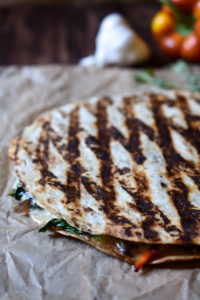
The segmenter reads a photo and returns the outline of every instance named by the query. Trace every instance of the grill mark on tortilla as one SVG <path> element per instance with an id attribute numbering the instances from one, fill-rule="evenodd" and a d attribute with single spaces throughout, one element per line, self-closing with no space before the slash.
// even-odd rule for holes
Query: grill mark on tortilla
<path id="1" fill-rule="evenodd" d="M 58 146 L 58 142 L 60 142 L 62 138 L 58 135 L 50 125 L 50 121 L 46 121 L 44 125 L 45 130 L 49 133 L 48 134 L 49 141 L 51 141 L 64 160 L 70 160 L 69 153 L 68 155 L 69 150 L 69 148 L 67 153 L 67 148 L 65 144 L 59 145 Z M 46 182 L 53 187 L 57 188 L 65 194 L 66 194 L 67 186 L 58 181 L 58 178 L 44 166 L 43 161 L 39 158 L 33 160 L 34 163 L 41 163 L 44 168 L 42 172 L 44 176 L 48 180 L 44 181 L 43 177 L 42 179 L 41 177 L 40 184 L 44 184 Z M 75 163 L 77 164 L 72 164 L 71 168 L 72 172 L 77 173 L 82 170 L 81 165 L 79 169 L 79 164 Z M 45 152 L 46 154 L 46 159 L 48 159 L 48 157 L 47 148 Z"/>
<path id="2" fill-rule="evenodd" d="M 96 113 L 97 121 L 98 137 L 99 145 L 100 149 L 102 149 L 104 153 L 104 155 L 100 162 L 101 164 L 100 169 L 102 182 L 105 189 L 111 192 L 114 202 L 115 200 L 115 192 L 113 186 L 113 180 L 112 167 L 113 163 L 111 158 L 110 149 L 110 136 L 108 128 L 108 127 L 107 106 L 105 101 L 106 100 L 102 99 L 98 101 L 97 106 L 97 115 Z"/>
<path id="3" fill-rule="evenodd" d="M 43 124 L 41 133 L 40 135 L 38 144 L 36 148 L 36 158 L 32 160 L 33 163 L 38 164 L 40 165 L 39 169 L 41 176 L 41 177 L 38 182 L 43 189 L 44 191 L 46 183 L 52 179 L 53 178 L 55 178 L 55 176 L 52 172 L 48 170 L 49 150 L 49 140 L 50 142 L 48 131 L 47 129 L 49 125 L 49 121 L 45 121 Z"/>
<path id="4" fill-rule="evenodd" d="M 85 141 L 86 145 L 93 151 L 99 160 L 108 161 L 109 159 L 107 150 L 102 149 L 97 138 L 90 135 L 85 139 Z"/>
<path id="5" fill-rule="evenodd" d="M 196 121 L 196 116 L 191 116 L 193 115 L 188 114 L 189 109 L 188 105 L 187 100 L 184 96 L 177 93 L 176 96 L 176 100 L 180 109 L 183 111 L 183 114 L 188 127 L 188 129 L 176 128 L 173 129 L 177 131 L 197 150 L 198 154 L 200 154 L 200 130 L 196 129 L 193 125 L 192 122 L 195 118 Z M 197 186 L 200 191 L 200 172 L 196 169 L 194 164 L 191 164 L 189 169 L 182 170 L 187 172 L 189 177 L 192 179 Z M 198 116 L 198 122 L 200 118 Z"/>
<path id="6" fill-rule="evenodd" d="M 113 173 L 112 166 L 113 164 L 110 151 L 110 137 L 108 125 L 107 106 L 111 103 L 108 98 L 101 98 L 97 103 L 97 108 L 96 117 L 97 119 L 96 124 L 98 133 L 97 134 L 97 138 L 99 146 L 100 152 L 103 154 L 100 159 L 100 176 L 103 188 L 99 189 L 98 186 L 98 193 L 100 197 L 104 204 L 102 207 L 102 209 L 106 215 L 110 218 L 111 214 L 116 211 L 114 203 L 115 203 L 116 199 L 115 191 L 114 186 Z M 112 221 L 115 221 L 114 217 Z"/>
<path id="7" fill-rule="evenodd" d="M 156 141 L 161 150 L 166 161 L 166 167 L 169 174 L 170 176 L 174 170 L 174 163 L 175 163 L 179 166 L 187 164 L 186 165 L 188 166 L 186 161 L 177 153 L 173 146 L 169 130 L 169 121 L 167 120 L 162 112 L 162 103 L 158 100 L 156 95 L 150 95 L 152 105 L 152 109 L 154 116 L 155 121 L 158 132 L 158 137 Z"/>
<path id="8" fill-rule="evenodd" d="M 70 114 L 70 119 L 68 133 L 67 157 L 67 159 L 70 165 L 70 169 L 67 172 L 66 194 L 66 198 L 67 198 L 66 204 L 70 204 L 74 207 L 76 206 L 78 211 L 80 212 L 80 210 L 78 209 L 81 196 L 80 188 L 81 166 L 78 160 L 80 156 L 79 143 L 79 139 L 78 135 L 79 131 L 79 107 L 77 106 Z"/>
<path id="9" fill-rule="evenodd" d="M 136 146 L 136 150 L 138 144 L 136 139 L 136 143 L 132 145 L 132 139 L 131 135 L 128 140 L 116 127 L 112 126 L 109 129 L 109 134 L 111 138 L 119 142 L 129 153 L 133 154 L 134 152 L 134 146 Z M 88 135 L 88 136 L 85 140 L 86 145 L 92 150 L 99 159 L 107 160 L 107 152 L 103 149 L 99 147 L 99 142 L 97 138 L 91 135 Z M 155 136 L 154 129 L 148 126 L 141 121 L 141 120 L 134 118 L 135 125 L 138 129 L 138 132 L 141 131 L 140 130 L 146 134 L 148 136 L 150 140 L 154 140 Z M 142 154 L 143 153 L 140 153 L 137 157 L 138 163 L 140 163 L 145 159 Z M 138 152 L 142 152 L 141 151 L 141 149 L 138 149 Z M 138 134 L 138 138 L 139 137 L 139 133 Z"/>
<path id="10" fill-rule="evenodd" d="M 200 191 L 200 173 L 196 168 L 195 170 L 195 165 L 193 162 L 185 161 L 184 163 L 182 162 L 180 166 L 176 167 L 179 169 L 187 173 L 187 174 L 193 181 Z M 185 129 L 172 125 L 171 124 L 172 129 L 176 131 L 186 139 L 197 151 L 200 155 L 200 141 L 198 141 L 199 137 L 197 136 L 197 132 L 194 136 L 191 132 L 191 129 Z M 200 132 L 198 134 L 200 137 Z"/>
<path id="11" fill-rule="evenodd" d="M 37 157 L 31 160 L 35 164 L 39 164 L 40 166 L 39 171 L 40 169 L 41 177 L 38 182 L 41 186 L 45 186 L 45 184 L 47 184 L 53 187 L 57 188 L 64 193 L 66 192 L 66 185 L 65 185 L 60 182 L 55 174 L 49 170 L 48 166 L 49 156 L 49 142 L 51 141 L 60 153 L 59 148 L 56 142 L 60 140 L 60 137 L 54 138 L 51 134 L 56 134 L 53 130 L 50 125 L 50 121 L 46 121 L 43 125 L 44 132 L 43 130 L 40 139 L 39 137 L 39 142 L 37 147 L 36 149 Z M 41 150 L 41 146 L 42 144 L 44 148 L 42 152 Z"/>
<path id="12" fill-rule="evenodd" d="M 179 127 L 178 126 L 169 124 L 170 128 L 171 127 L 181 135 L 197 150 L 198 154 L 200 154 L 200 138 L 199 140 L 200 134 L 200 130 L 198 130 L 193 126 L 191 121 L 196 120 L 196 117 L 197 117 L 197 120 L 200 120 L 200 118 L 199 117 L 195 116 L 193 116 L 188 113 L 190 109 L 189 108 L 186 97 L 182 94 L 176 93 L 176 97 L 174 102 L 172 103 L 174 104 L 176 103 L 179 108 L 183 113 L 184 119 L 188 127 L 188 129 L 186 129 Z M 185 161 L 183 164 L 183 161 L 180 167 L 179 165 L 179 169 L 187 173 L 188 175 L 193 181 L 200 191 L 200 173 L 195 167 L 194 163 L 192 162 Z"/>
<path id="13" fill-rule="evenodd" d="M 148 136 L 151 141 L 155 140 L 155 134 L 154 129 L 144 123 L 140 120 L 138 120 L 139 126 L 141 130 L 142 131 Z"/>
<path id="14" fill-rule="evenodd" d="M 142 225 L 144 237 L 148 240 L 154 241 L 159 240 L 159 233 L 153 229 L 155 221 L 154 217 L 156 212 L 152 210 L 154 206 L 150 199 L 146 194 L 149 193 L 148 178 L 147 180 L 146 175 L 144 172 L 141 174 L 134 172 L 134 177 L 136 184 L 136 192 L 133 193 L 129 191 L 130 195 L 135 199 L 136 204 L 136 208 L 140 213 L 141 215 L 145 216 L 145 220 L 142 221 Z M 141 121 L 137 120 L 134 116 L 132 107 L 134 98 L 123 98 L 123 111 L 125 118 L 125 122 L 127 129 L 129 133 L 129 141 L 127 145 L 126 144 L 126 149 L 131 153 L 133 158 L 137 164 L 142 164 L 146 158 L 143 154 L 142 149 L 140 145 L 140 132 L 143 130 L 148 128 L 148 126 L 141 126 Z M 151 134 L 150 135 L 151 141 L 153 137 L 152 132 L 150 129 Z M 149 130 L 145 132 L 149 135 Z"/>
<path id="15" fill-rule="evenodd" d="M 44 134 L 44 138 L 42 141 L 42 137 L 40 141 L 42 145 L 43 142 L 44 151 L 43 149 L 43 152 L 44 163 L 46 167 L 47 168 L 48 168 L 49 154 L 49 143 L 50 139 L 48 131 L 49 130 L 45 130 L 48 128 L 49 124 L 49 122 L 45 122 L 43 125 L 44 132 L 46 132 L 46 134 Z"/>
<path id="16" fill-rule="evenodd" d="M 60 154 L 62 155 L 63 159 L 65 159 L 64 155 L 66 154 L 66 144 L 60 144 L 62 145 L 57 144 L 62 140 L 62 137 L 57 134 L 59 133 L 55 132 L 55 131 L 50 125 L 50 123 L 48 128 L 50 139 L 52 143 L 59 153 Z"/>
<path id="17" fill-rule="evenodd" d="M 15 151 L 14 155 L 15 165 L 16 163 L 15 167 L 16 167 L 19 163 L 18 153 L 20 149 L 20 143 L 22 139 L 22 138 L 20 135 L 18 138 L 17 136 L 17 141 L 15 147 Z M 20 172 L 15 168 L 15 169 L 16 174 L 20 181 L 20 182 L 25 189 L 26 187 L 26 185 L 24 181 L 21 177 Z"/>
<path id="18" fill-rule="evenodd" d="M 129 167 L 126 167 L 122 168 L 117 168 L 115 169 L 115 173 L 120 173 L 118 174 L 123 175 L 131 172 L 131 169 Z"/>
<path id="19" fill-rule="evenodd" d="M 183 113 L 185 121 L 186 121 L 188 128 L 189 129 L 176 128 L 177 131 L 189 142 L 194 146 L 199 155 L 200 153 L 200 140 L 199 138 L 200 134 L 200 130 L 198 130 L 193 126 L 191 121 L 192 121 L 197 118 L 196 117 L 189 114 L 188 113 L 190 109 L 189 109 L 188 105 L 187 100 L 184 96 L 177 93 L 176 96 L 176 100 L 179 107 Z M 199 117 L 198 120 L 199 122 Z M 193 168 L 194 170 L 194 165 Z"/>
<path id="20" fill-rule="evenodd" d="M 51 180 L 53 181 L 49 181 L 48 184 L 56 188 L 57 188 L 64 193 L 66 192 L 66 185 L 63 184 L 57 180 Z M 56 177 L 55 177 L 56 179 L 58 178 Z"/>
<path id="21" fill-rule="evenodd" d="M 165 215 L 158 207 L 153 205 L 149 197 L 143 196 L 142 195 L 144 193 L 144 189 L 148 191 L 145 174 L 143 174 L 140 178 L 138 182 L 138 191 L 133 193 L 129 188 L 129 194 L 134 197 L 137 204 L 135 208 L 142 214 L 146 216 L 146 218 L 142 224 L 143 229 L 145 238 L 154 241 L 159 239 L 158 233 L 154 230 L 152 228 L 155 222 L 154 215 L 158 212 L 163 222 L 163 226 L 167 232 L 175 231 L 180 232 L 176 226 L 169 225 L 170 221 Z M 118 129 L 112 126 L 109 130 L 109 135 L 113 138 L 121 143 L 129 153 L 133 153 L 135 149 L 138 155 L 136 161 L 137 162 L 141 163 L 141 160 L 145 159 L 142 153 L 142 150 L 139 145 L 139 134 L 140 130 L 147 134 L 150 140 L 155 140 L 155 135 L 154 130 L 150 127 L 144 124 L 141 121 L 134 118 L 132 112 L 128 122 L 126 118 L 126 122 L 128 129 L 133 119 L 135 130 L 137 126 L 137 137 L 135 143 L 131 144 L 132 139 L 136 131 L 131 131 L 130 135 L 128 140 L 124 137 Z M 104 152 L 104 149 L 99 150 L 99 140 L 91 135 L 86 138 L 86 144 L 93 150 L 97 157 L 103 160 L 107 161 L 108 157 L 107 152 Z M 99 195 L 104 195 L 105 200 L 106 198 L 105 191 L 94 183 L 89 181 L 85 176 L 82 181 L 86 188 L 89 193 L 95 198 L 100 199 Z M 125 102 L 125 107 L 124 111 L 125 117 L 131 112 L 131 105 L 133 100 L 130 98 L 126 98 Z M 125 229 L 125 234 L 130 236 L 130 230 Z M 138 192 L 141 195 L 135 199 Z M 102 120 L 101 124 L 105 124 L 105 120 Z M 124 188 L 127 192 L 127 188 L 123 185 Z M 135 228 L 135 224 L 132 224 L 132 227 Z M 108 217 L 112 219 L 111 215 Z M 97 192 L 94 190 L 97 189 Z M 104 211 L 105 213 L 105 206 Z"/>
<path id="22" fill-rule="evenodd" d="M 110 196 L 103 188 L 92 181 L 87 177 L 82 175 L 81 180 L 81 181 L 84 186 L 89 194 L 93 196 L 96 200 L 101 201 L 103 200 L 104 202 L 101 206 L 101 208 L 110 220 L 112 220 L 115 224 L 119 225 L 123 225 L 128 224 L 128 228 L 136 228 L 136 225 L 126 218 L 122 216 L 117 216 L 118 210 L 112 202 L 110 198 Z M 125 231 L 127 227 L 124 227 L 124 231 Z"/>
<path id="23" fill-rule="evenodd" d="M 124 136 L 116 127 L 112 126 L 111 126 L 110 130 L 110 134 L 114 140 L 115 140 L 121 143 L 124 148 L 130 153 L 130 141 L 125 138 Z M 149 138 L 151 141 L 155 140 L 155 134 L 153 128 L 150 127 L 145 124 L 140 120 L 136 118 L 135 119 L 135 123 L 136 121 L 139 131 L 140 131 L 144 132 Z"/>
<path id="24" fill-rule="evenodd" d="M 167 232 L 175 231 L 179 232 L 179 229 L 175 226 L 170 225 L 170 221 L 166 215 L 158 208 L 158 206 L 152 203 L 150 197 L 148 196 L 149 192 L 149 188 L 147 182 L 145 178 L 145 175 L 137 173 L 137 175 L 135 172 L 136 190 L 135 192 L 133 188 L 128 188 L 125 184 L 121 185 L 124 190 L 133 198 L 136 205 L 130 203 L 129 206 L 133 209 L 137 209 L 137 210 L 141 215 L 145 216 L 145 220 L 142 222 L 142 226 L 145 238 L 154 242 L 159 240 L 159 235 L 153 228 L 155 224 L 156 220 L 155 219 L 156 214 L 158 214 L 162 220 L 162 224 L 159 225 L 164 228 Z"/>
<path id="25" fill-rule="evenodd" d="M 145 195 L 145 194 L 149 192 L 148 180 L 147 179 L 144 173 L 143 174 L 135 173 L 134 175 L 135 183 L 136 181 L 137 192 L 134 193 L 136 204 L 137 209 L 144 217 L 145 215 L 145 219 L 146 220 L 142 221 L 142 226 L 144 234 L 144 237 L 149 240 L 159 240 L 159 233 L 152 229 L 154 225 L 155 221 L 155 217 L 156 211 L 154 211 L 154 206 L 152 202 L 150 200 L 149 196 Z"/>
<path id="26" fill-rule="evenodd" d="M 68 160 L 67 145 L 66 143 L 62 143 L 61 145 L 57 144 L 62 140 L 62 137 L 58 135 L 58 134 L 51 126 L 50 122 L 49 122 L 47 127 L 46 125 L 46 129 L 48 132 L 50 140 L 54 146 L 57 150 L 60 155 L 61 155 L 64 160 Z"/>
<path id="27" fill-rule="evenodd" d="M 122 216 L 117 216 L 118 210 L 115 205 L 116 197 L 114 187 L 114 176 L 112 168 L 113 164 L 110 151 L 110 142 L 111 138 L 110 131 L 108 126 L 107 111 L 107 106 L 111 102 L 103 98 L 98 101 L 97 106 L 97 113 L 96 111 L 97 122 L 96 122 L 98 133 L 98 137 L 96 138 L 89 135 L 86 139 L 86 144 L 93 150 L 96 155 L 100 160 L 100 175 L 102 183 L 102 187 L 93 182 L 88 178 L 86 176 L 82 176 L 81 180 L 87 191 L 90 194 L 99 201 L 103 201 L 103 204 L 101 205 L 101 209 L 108 218 L 113 221 L 113 223 L 120 225 L 125 224 L 124 231 L 127 236 L 132 236 L 130 229 L 137 227 L 131 221 L 126 218 Z"/>
<path id="28" fill-rule="evenodd" d="M 196 149 L 199 154 L 200 152 L 200 140 L 199 142 L 200 131 L 193 127 L 191 121 L 197 116 L 193 116 L 189 114 L 188 115 L 189 108 L 186 97 L 182 94 L 176 93 L 175 101 L 173 101 L 167 100 L 166 102 L 168 106 L 175 106 L 175 103 L 183 113 L 184 120 L 186 123 L 189 129 L 185 129 L 176 125 L 172 124 L 170 124 L 170 122 L 166 120 L 166 123 L 167 121 L 169 127 L 176 131 L 181 135 Z M 180 170 L 186 172 L 188 175 L 193 181 L 200 191 L 200 173 L 195 167 L 194 163 L 184 160 L 182 160 L 180 165 L 175 167 Z"/>
<path id="29" fill-rule="evenodd" d="M 139 132 L 139 124 L 138 120 L 134 117 L 132 106 L 134 98 L 127 97 L 123 99 L 123 111 L 125 118 L 125 123 L 127 127 L 127 129 L 129 133 L 129 139 L 127 145 L 126 143 L 126 148 L 131 154 L 136 163 L 140 165 L 143 164 L 144 160 L 146 159 L 144 155 L 143 154 L 142 149 L 140 145 Z"/>
<path id="30" fill-rule="evenodd" d="M 173 189 L 168 191 L 168 193 L 171 198 L 178 213 L 179 214 L 183 232 L 180 235 L 180 240 L 189 242 L 196 235 L 195 231 L 197 226 L 197 215 L 200 211 L 194 214 L 194 207 L 190 203 L 188 197 L 188 192 L 186 187 L 181 178 L 180 172 L 178 168 L 175 169 L 173 165 L 175 162 L 178 166 L 185 166 L 190 167 L 190 163 L 189 165 L 174 149 L 173 145 L 169 131 L 169 125 L 167 120 L 162 112 L 161 105 L 156 96 L 157 95 L 151 95 L 151 99 L 152 107 L 156 124 L 158 131 L 159 137 L 158 142 L 163 153 L 163 155 L 166 161 L 166 167 L 168 175 L 172 185 Z M 188 207 L 186 209 L 182 207 L 182 206 Z"/>
<path id="31" fill-rule="evenodd" d="M 19 137 L 21 136 L 17 137 L 17 141 L 15 145 L 16 145 L 15 148 L 14 159 L 17 165 L 18 163 L 18 157 L 17 156 L 19 149 L 21 137 Z"/>
<path id="32" fill-rule="evenodd" d="M 124 98 L 124 105 L 123 112 L 125 116 L 125 120 L 129 133 L 129 137 L 127 140 L 124 136 L 116 127 L 112 126 L 109 129 L 108 136 L 111 136 L 115 140 L 121 143 L 124 148 L 131 154 L 134 159 L 138 164 L 142 164 L 146 158 L 144 156 L 140 144 L 139 138 L 139 134 L 140 130 L 144 132 L 151 140 L 155 140 L 155 134 L 153 129 L 142 122 L 142 121 L 135 118 L 132 111 L 132 106 L 134 99 L 130 98 Z M 106 161 L 108 158 L 107 151 L 99 146 L 99 142 L 97 138 L 90 135 L 84 140 L 88 146 L 96 154 L 97 158 L 102 159 Z"/>
<path id="33" fill-rule="evenodd" d="M 175 178 L 174 181 L 176 189 L 169 191 L 169 195 L 173 197 L 172 198 L 181 218 L 181 222 L 184 234 L 181 234 L 180 239 L 186 242 L 190 242 L 192 239 L 198 235 L 196 228 L 200 220 L 200 210 L 194 208 L 190 203 L 188 199 L 188 192 L 187 188 L 180 178 Z"/>

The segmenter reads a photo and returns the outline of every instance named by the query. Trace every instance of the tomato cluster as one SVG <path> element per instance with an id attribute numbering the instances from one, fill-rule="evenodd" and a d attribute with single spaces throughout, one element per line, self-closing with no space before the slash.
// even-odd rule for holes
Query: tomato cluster
<path id="1" fill-rule="evenodd" d="M 153 19 L 151 26 L 152 32 L 158 44 L 164 53 L 168 56 L 172 58 L 182 58 L 188 61 L 200 62 L 200 0 L 172 0 L 170 1 L 165 1 L 170 5 L 162 5 L 161 11 L 156 14 Z"/>

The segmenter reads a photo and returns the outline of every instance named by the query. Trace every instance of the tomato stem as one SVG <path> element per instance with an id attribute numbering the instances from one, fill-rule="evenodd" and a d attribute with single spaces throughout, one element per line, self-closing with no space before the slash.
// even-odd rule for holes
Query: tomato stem
<path id="1" fill-rule="evenodd" d="M 187 36 L 188 34 L 194 30 L 195 17 L 194 17 L 192 13 L 184 13 L 180 12 L 176 6 L 169 0 L 159 0 L 159 2 L 163 4 L 168 6 L 171 10 L 176 20 L 176 28 L 179 33 L 183 36 Z"/>
<path id="2" fill-rule="evenodd" d="M 159 2 L 163 4 L 168 6 L 171 10 L 173 13 L 173 14 L 177 20 L 181 19 L 182 18 L 182 14 L 170 0 L 159 0 Z"/>

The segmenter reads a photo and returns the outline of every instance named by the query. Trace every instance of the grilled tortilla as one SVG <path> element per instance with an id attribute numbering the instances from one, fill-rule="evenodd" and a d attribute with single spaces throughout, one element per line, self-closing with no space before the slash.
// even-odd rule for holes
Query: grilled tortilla
<path id="1" fill-rule="evenodd" d="M 88 233 L 105 235 L 129 241 L 150 244 L 200 244 L 200 167 L 199 163 L 200 143 L 200 95 L 185 93 L 168 92 L 160 94 L 146 94 L 126 96 L 94 98 L 89 101 L 66 105 L 48 112 L 39 117 L 33 124 L 25 128 L 21 136 L 12 141 L 10 149 L 10 158 L 14 159 L 16 172 L 25 189 L 31 193 L 38 204 L 54 215 L 64 219 L 73 226 Z"/>

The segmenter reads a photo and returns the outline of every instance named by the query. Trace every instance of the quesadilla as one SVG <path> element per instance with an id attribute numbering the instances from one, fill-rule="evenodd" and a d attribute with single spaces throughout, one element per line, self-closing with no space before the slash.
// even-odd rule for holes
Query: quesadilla
<path id="1" fill-rule="evenodd" d="M 160 262 L 173 259 L 174 260 L 200 258 L 200 142 L 200 95 L 185 93 L 168 92 L 160 94 L 140 94 L 110 97 L 101 97 L 62 106 L 45 113 L 36 119 L 33 124 L 25 128 L 21 135 L 12 141 L 9 152 L 9 156 L 15 163 L 15 170 L 19 181 L 24 191 L 29 193 L 37 205 L 45 210 L 31 216 L 42 225 L 48 220 L 47 227 L 66 235 L 81 239 L 104 252 L 133 264 L 139 259 L 141 265 L 147 262 Z M 65 228 L 74 228 L 71 232 Z M 136 269 L 141 268 L 137 264 Z"/>

